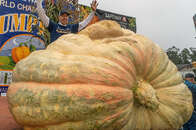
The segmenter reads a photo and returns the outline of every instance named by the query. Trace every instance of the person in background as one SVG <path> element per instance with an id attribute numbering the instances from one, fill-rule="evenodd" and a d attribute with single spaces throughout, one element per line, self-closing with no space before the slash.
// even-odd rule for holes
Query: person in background
<path id="1" fill-rule="evenodd" d="M 194 84 L 195 82 L 194 78 L 195 78 L 194 74 L 190 73 L 187 73 L 185 76 L 185 80 L 184 82 L 190 90 L 192 93 L 193 98 L 193 102 L 194 110 L 191 117 L 188 122 L 186 122 L 183 126 L 183 130 L 196 130 L 196 84 Z"/>
<path id="2" fill-rule="evenodd" d="M 62 35 L 72 33 L 76 33 L 82 30 L 83 29 L 90 23 L 94 16 L 98 5 L 97 1 L 95 0 L 92 1 L 91 6 L 92 11 L 85 20 L 76 24 L 68 24 L 68 19 L 69 15 L 70 15 L 68 11 L 64 9 L 59 12 L 59 16 L 58 18 L 59 22 L 57 23 L 54 22 L 47 17 L 45 11 L 42 7 L 42 0 L 37 0 L 37 11 L 38 15 L 46 28 L 47 28 L 50 33 L 50 42 L 52 42 L 56 40 L 56 39 Z"/>

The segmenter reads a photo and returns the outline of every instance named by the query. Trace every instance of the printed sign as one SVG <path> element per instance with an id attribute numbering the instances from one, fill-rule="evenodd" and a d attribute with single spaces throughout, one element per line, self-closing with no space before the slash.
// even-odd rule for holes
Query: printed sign
<path id="1" fill-rule="evenodd" d="M 0 96 L 6 96 L 8 88 L 8 86 L 0 86 Z"/>
<path id="2" fill-rule="evenodd" d="M 12 71 L 0 71 L 0 96 L 6 96 L 6 94 L 8 89 L 8 85 L 12 82 Z"/>
<path id="3" fill-rule="evenodd" d="M 40 36 L 43 32 L 36 27 L 43 28 L 43 24 L 37 20 L 37 16 L 34 12 L 35 4 L 36 0 L 0 0 L 0 90 L 1 95 L 6 92 L 8 87 L 12 80 L 12 71 L 15 66 L 15 64 L 30 54 L 32 51 L 45 48 L 45 45 L 43 41 Z"/>
<path id="4" fill-rule="evenodd" d="M 113 20 L 117 22 L 121 25 L 122 28 L 128 29 L 134 32 L 136 32 L 136 18 L 123 15 L 110 12 L 98 9 L 96 10 L 96 14 L 89 25 L 101 20 Z M 80 21 L 81 21 L 88 17 L 89 13 L 92 11 L 90 7 L 82 5 L 79 5 L 80 13 Z"/>

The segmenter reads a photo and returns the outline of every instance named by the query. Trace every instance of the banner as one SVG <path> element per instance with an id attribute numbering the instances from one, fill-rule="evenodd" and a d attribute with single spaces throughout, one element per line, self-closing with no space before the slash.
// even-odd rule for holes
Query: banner
<path id="1" fill-rule="evenodd" d="M 134 32 L 136 32 L 136 19 L 135 17 L 131 17 L 119 14 L 106 11 L 98 9 L 96 10 L 96 14 L 93 19 L 89 25 L 101 20 L 113 20 L 117 22 L 121 25 L 122 28 L 128 29 Z M 91 12 L 91 8 L 87 6 L 81 5 L 79 5 L 79 8 L 80 12 L 79 17 L 80 21 L 84 20 L 89 14 Z"/>
<path id="2" fill-rule="evenodd" d="M 40 37 L 40 36 L 43 32 L 38 29 L 37 30 L 37 25 L 39 28 L 43 28 L 43 24 L 37 20 L 37 17 L 35 13 L 33 13 L 33 9 L 35 8 L 35 0 L 0 0 L 0 96 L 4 96 L 7 94 L 5 94 L 9 85 L 12 81 L 12 71 L 16 63 L 23 58 L 24 58 L 24 51 L 28 51 L 30 53 L 35 50 L 41 49 L 45 49 L 45 45 L 43 41 Z"/>

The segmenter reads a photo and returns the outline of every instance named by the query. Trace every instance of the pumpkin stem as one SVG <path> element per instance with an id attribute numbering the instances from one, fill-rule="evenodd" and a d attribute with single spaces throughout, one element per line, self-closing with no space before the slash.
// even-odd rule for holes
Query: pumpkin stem
<path id="1" fill-rule="evenodd" d="M 28 47 L 27 43 L 25 42 L 21 42 L 19 45 L 19 47 L 24 46 Z"/>
<path id="2" fill-rule="evenodd" d="M 143 80 L 139 80 L 137 84 L 138 84 L 138 86 L 136 90 L 134 91 L 134 95 L 136 99 L 140 105 L 144 105 L 145 107 L 149 108 L 154 111 L 158 109 L 159 105 L 159 102 L 156 95 L 156 91 L 154 89 L 150 84 Z"/>

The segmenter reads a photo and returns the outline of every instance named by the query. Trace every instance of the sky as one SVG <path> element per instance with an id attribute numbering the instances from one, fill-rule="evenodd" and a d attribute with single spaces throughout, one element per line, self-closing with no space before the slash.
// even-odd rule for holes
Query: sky
<path id="1" fill-rule="evenodd" d="M 185 48 L 196 47 L 196 32 L 193 20 L 193 15 L 196 14 L 196 0 L 96 0 L 100 2 L 99 3 L 98 9 L 125 15 L 130 16 L 136 17 L 137 33 L 143 35 L 159 45 L 162 49 L 166 50 L 171 47 L 175 46 L 181 50 Z M 92 0 L 79 0 L 79 3 L 85 5 L 89 6 Z"/>

